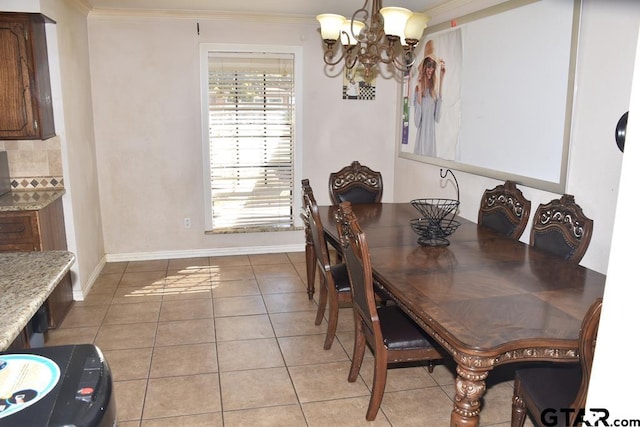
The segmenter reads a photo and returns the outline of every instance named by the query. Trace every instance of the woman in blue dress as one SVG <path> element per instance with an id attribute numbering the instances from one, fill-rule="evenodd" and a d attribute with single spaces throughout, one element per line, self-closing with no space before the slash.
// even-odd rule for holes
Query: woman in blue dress
<path id="1" fill-rule="evenodd" d="M 418 75 L 413 104 L 414 108 L 414 122 L 417 128 L 416 142 L 414 148 L 414 154 L 436 157 L 437 156 L 435 138 L 435 123 L 439 122 L 441 114 L 442 94 L 442 84 L 445 73 L 445 64 L 443 60 L 438 60 L 434 53 L 433 40 L 428 40 L 425 45 L 424 59 L 418 68 Z M 435 71 L 439 68 L 439 76 Z"/>

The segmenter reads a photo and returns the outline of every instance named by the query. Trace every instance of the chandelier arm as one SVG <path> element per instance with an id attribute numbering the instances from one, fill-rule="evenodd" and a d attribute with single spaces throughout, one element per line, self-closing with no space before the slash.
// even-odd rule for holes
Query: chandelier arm
<path id="1" fill-rule="evenodd" d="M 361 40 L 362 35 L 367 33 L 370 27 L 369 22 L 369 13 L 367 7 L 370 0 L 365 0 L 364 5 L 359 9 L 358 9 L 353 13 L 351 21 L 351 30 L 352 34 L 356 34 L 353 31 L 353 21 L 359 21 L 363 23 L 364 27 L 356 38 L 359 42 L 364 40 Z M 357 15 L 361 15 L 360 17 Z"/>
<path id="2" fill-rule="evenodd" d="M 334 60 L 336 51 L 335 50 L 334 51 L 332 46 L 328 46 L 325 50 L 323 58 L 325 63 L 326 64 L 332 66 L 336 65 L 342 61 L 345 57 L 346 53 L 346 51 L 343 47 L 342 52 L 338 58 Z"/>

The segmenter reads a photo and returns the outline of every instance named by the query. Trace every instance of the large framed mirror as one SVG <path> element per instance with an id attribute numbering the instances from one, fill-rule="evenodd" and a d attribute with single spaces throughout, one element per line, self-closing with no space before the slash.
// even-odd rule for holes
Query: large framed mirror
<path id="1" fill-rule="evenodd" d="M 524 185 L 561 194 L 565 192 L 567 166 L 571 129 L 578 35 L 581 7 L 581 0 L 511 0 L 492 7 L 428 28 L 416 51 L 416 62 L 404 79 L 401 98 L 401 129 L 398 153 L 400 157 L 503 180 L 509 179 Z"/>

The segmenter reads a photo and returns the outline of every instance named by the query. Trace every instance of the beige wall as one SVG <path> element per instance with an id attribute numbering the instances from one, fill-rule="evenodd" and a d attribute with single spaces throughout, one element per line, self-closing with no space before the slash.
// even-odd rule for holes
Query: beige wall
<path id="1" fill-rule="evenodd" d="M 87 35 L 87 18 L 88 10 L 81 1 L 74 0 L 41 0 L 41 11 L 56 21 L 56 25 L 52 27 L 53 33 L 47 33 L 52 44 L 48 47 L 54 51 L 50 58 L 56 127 L 61 143 L 63 173 L 67 192 L 63 199 L 69 249 L 76 254 L 77 260 L 73 270 L 74 286 L 74 295 L 78 298 L 82 298 L 92 284 L 105 261 L 103 235 L 98 185 L 92 111 L 92 102 L 89 69 L 89 49 Z"/>
<path id="2" fill-rule="evenodd" d="M 101 203 L 104 221 L 105 251 L 111 259 L 134 259 L 185 255 L 302 250 L 304 239 L 302 231 L 254 234 L 204 235 L 204 215 L 199 72 L 199 43 L 290 44 L 303 47 L 303 95 L 297 102 L 303 117 L 304 128 L 297 129 L 298 149 L 302 151 L 302 167 L 295 179 L 309 178 L 316 191 L 319 203 L 328 203 L 327 179 L 329 174 L 356 159 L 382 172 L 385 178 L 385 199 L 391 202 L 393 194 L 393 148 L 395 104 L 395 85 L 391 82 L 380 82 L 375 101 L 342 101 L 342 78 L 329 79 L 324 76 L 320 42 L 315 21 L 309 18 L 299 22 L 272 22 L 268 20 L 218 20 L 214 17 L 170 16 L 130 16 L 91 13 L 89 17 L 92 83 Z M 183 228 L 183 217 L 192 218 L 192 229 Z M 200 36 L 196 32 L 196 22 L 200 22 Z"/>

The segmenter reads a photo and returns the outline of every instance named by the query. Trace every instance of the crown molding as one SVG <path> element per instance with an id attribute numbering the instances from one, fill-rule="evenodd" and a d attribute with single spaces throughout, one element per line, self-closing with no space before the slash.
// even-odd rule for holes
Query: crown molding
<path id="1" fill-rule="evenodd" d="M 437 18 L 440 16 L 446 16 L 452 12 L 456 12 L 456 16 L 463 15 L 502 3 L 509 0 L 450 0 L 428 9 L 423 12 L 427 14 L 437 23 L 442 22 Z M 466 10 L 460 14 L 459 10 Z"/>
<path id="2" fill-rule="evenodd" d="M 91 10 L 92 10 L 92 6 L 89 4 L 87 0 L 68 0 L 71 5 L 86 15 L 88 15 Z"/>
<path id="3" fill-rule="evenodd" d="M 183 19 L 203 19 L 225 21 L 269 22 L 276 23 L 309 23 L 316 22 L 314 17 L 295 15 L 283 15 L 267 14 L 218 12 L 207 10 L 172 10 L 138 9 L 99 9 L 93 8 L 88 15 L 93 18 L 102 18 L 106 19 L 115 18 L 160 18 Z"/>

